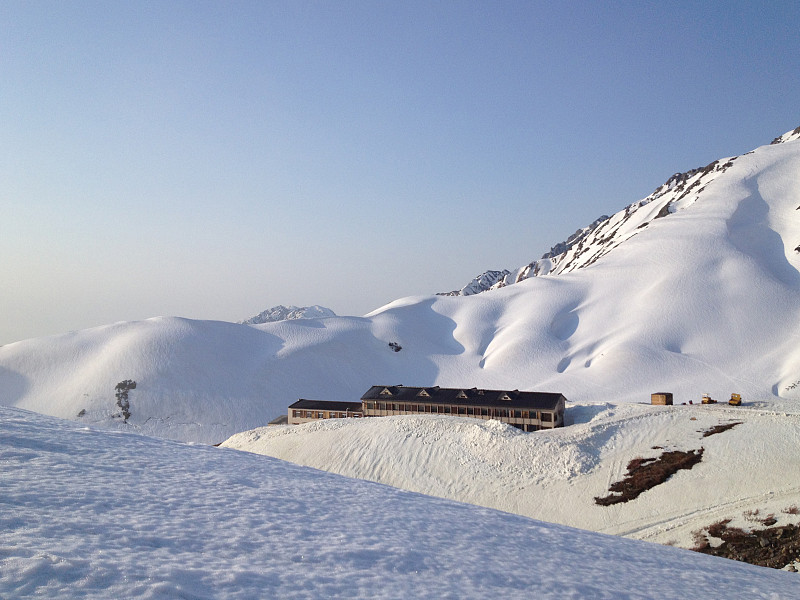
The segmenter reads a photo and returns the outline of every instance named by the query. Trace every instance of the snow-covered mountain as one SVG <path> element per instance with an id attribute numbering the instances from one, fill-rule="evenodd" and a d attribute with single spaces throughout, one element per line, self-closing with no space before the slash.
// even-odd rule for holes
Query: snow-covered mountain
<path id="1" fill-rule="evenodd" d="M 749 402 L 800 398 L 800 251 L 800 131 L 737 158 L 717 161 L 705 169 L 672 179 L 653 194 L 600 223 L 564 253 L 543 261 L 539 270 L 559 276 L 536 276 L 488 292 L 463 297 L 423 296 L 400 299 L 364 316 L 290 320 L 254 325 L 160 317 L 19 342 L 0 347 L 0 399 L 1 403 L 52 415 L 179 439 L 218 443 L 235 433 L 267 423 L 298 398 L 356 400 L 374 383 L 558 391 L 574 402 L 647 402 L 652 391 L 673 391 L 677 402 L 696 401 L 704 391 L 720 398 L 739 391 Z M 115 402 L 115 386 L 126 379 L 138 382 L 130 392 L 130 418 L 123 424 Z M 403 347 L 393 353 L 390 343 Z"/>
<path id="2" fill-rule="evenodd" d="M 262 312 L 254 316 L 239 322 L 242 324 L 253 325 L 286 320 L 335 317 L 336 315 L 331 309 L 317 305 L 302 307 L 277 305 Z"/>
<path id="3" fill-rule="evenodd" d="M 730 168 L 739 157 L 733 157 L 717 160 L 706 166 L 673 175 L 646 198 L 629 205 L 611 217 L 603 215 L 588 226 L 578 230 L 564 241 L 555 245 L 539 259 L 517 269 L 497 271 L 487 271 L 474 279 L 462 289 L 447 293 L 446 295 L 471 295 L 522 281 L 530 277 L 566 273 L 589 266 L 616 247 L 625 242 L 650 225 L 653 220 L 669 216 L 685 209 L 700 198 L 706 186 Z M 800 127 L 774 139 L 772 145 L 800 140 Z"/>
<path id="4" fill-rule="evenodd" d="M 0 454 L 3 471 L 0 541 L 0 597 L 17 599 L 198 598 L 235 599 L 270 598 L 618 598 L 706 599 L 735 597 L 785 599 L 796 597 L 797 575 L 653 544 L 593 533 L 333 475 L 257 455 L 206 446 L 188 445 L 142 436 L 103 431 L 7 407 L 0 407 Z"/>

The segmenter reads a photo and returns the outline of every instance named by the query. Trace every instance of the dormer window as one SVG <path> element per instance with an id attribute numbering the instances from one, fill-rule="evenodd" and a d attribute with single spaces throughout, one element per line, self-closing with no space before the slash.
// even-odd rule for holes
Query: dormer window
<path id="1" fill-rule="evenodd" d="M 426 389 L 422 389 L 418 392 L 417 396 L 422 397 L 430 397 L 430 395 L 427 391 Z"/>
<path id="2" fill-rule="evenodd" d="M 499 397 L 500 400 L 509 401 L 511 401 L 511 398 L 507 392 L 503 392 Z"/>
<path id="3" fill-rule="evenodd" d="M 387 388 L 384 388 L 380 393 L 381 396 L 391 396 L 393 395 L 391 391 Z"/>
<path id="4" fill-rule="evenodd" d="M 463 390 L 461 390 L 456 396 L 456 398 L 461 399 L 467 399 L 468 397 L 465 391 Z"/>

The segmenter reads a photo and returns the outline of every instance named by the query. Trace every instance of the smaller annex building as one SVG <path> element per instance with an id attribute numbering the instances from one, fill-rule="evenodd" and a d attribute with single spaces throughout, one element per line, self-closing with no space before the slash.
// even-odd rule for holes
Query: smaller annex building
<path id="1" fill-rule="evenodd" d="M 495 390 L 472 388 L 413 387 L 397 385 L 393 386 L 372 386 L 362 397 L 360 402 L 337 402 L 301 399 L 288 407 L 288 424 L 297 424 L 319 419 L 357 417 L 371 417 L 412 414 L 443 414 L 488 420 L 493 419 L 506 423 L 528 432 L 564 426 L 565 397 L 559 393 Z"/>
<path id="2" fill-rule="evenodd" d="M 321 419 L 363 417 L 362 402 L 356 402 L 320 401 L 314 400 L 300 399 L 288 407 L 288 424 L 294 425 Z"/>

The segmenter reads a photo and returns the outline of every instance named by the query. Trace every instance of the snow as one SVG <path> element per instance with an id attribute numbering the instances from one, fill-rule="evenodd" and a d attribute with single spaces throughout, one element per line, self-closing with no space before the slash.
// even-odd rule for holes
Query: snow
<path id="1" fill-rule="evenodd" d="M 716 598 L 723 597 L 796 598 L 796 575 L 633 540 L 593 533 L 333 475 L 257 455 L 206 446 L 178 443 L 130 433 L 104 431 L 12 408 L 0 407 L 0 506 L 0 598 L 322 598 Z"/>
<path id="2" fill-rule="evenodd" d="M 550 522 L 689 548 L 694 545 L 692 533 L 726 517 L 740 522 L 745 511 L 757 510 L 796 524 L 800 519 L 783 511 L 800 504 L 800 462 L 796 450 L 800 444 L 800 405 L 788 403 L 779 410 L 765 408 L 768 403 L 745 402 L 741 408 L 718 405 L 657 406 L 637 404 L 567 405 L 565 428 L 528 434 L 499 422 L 436 415 L 331 420 L 301 425 L 260 428 L 232 436 L 223 446 L 267 455 L 351 477 L 366 479 L 413 491 L 485 506 Z M 690 470 L 680 471 L 664 483 L 629 502 L 608 506 L 598 506 L 593 498 L 607 495 L 610 483 L 622 479 L 632 458 L 660 456 L 661 449 L 686 451 L 705 448 L 702 462 Z M 726 432 L 704 437 L 703 433 L 716 425 L 742 422 Z"/>

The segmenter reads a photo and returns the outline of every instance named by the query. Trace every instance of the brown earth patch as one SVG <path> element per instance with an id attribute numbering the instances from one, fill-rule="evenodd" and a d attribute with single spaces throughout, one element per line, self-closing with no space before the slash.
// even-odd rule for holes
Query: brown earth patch
<path id="1" fill-rule="evenodd" d="M 730 518 L 716 523 L 694 533 L 695 545 L 692 550 L 706 554 L 717 556 L 761 566 L 779 569 L 800 560 L 800 525 L 787 525 L 749 531 L 734 527 L 729 527 Z M 713 547 L 708 536 L 722 540 L 722 543 Z M 766 523 L 776 523 L 773 518 L 762 521 Z"/>
<path id="2" fill-rule="evenodd" d="M 707 430 L 703 431 L 703 437 L 707 437 L 713 435 L 726 431 L 734 427 L 743 423 L 744 422 L 732 422 L 729 423 L 717 425 Z"/>
<path id="3" fill-rule="evenodd" d="M 690 469 L 701 461 L 704 449 L 702 447 L 698 450 L 682 451 L 665 451 L 657 458 L 636 458 L 630 461 L 627 467 L 627 474 L 625 478 L 612 484 L 609 488 L 610 494 L 604 497 L 594 497 L 596 504 L 606 506 L 629 501 L 634 499 L 644 492 L 664 482 L 677 471 L 684 469 Z"/>

